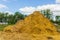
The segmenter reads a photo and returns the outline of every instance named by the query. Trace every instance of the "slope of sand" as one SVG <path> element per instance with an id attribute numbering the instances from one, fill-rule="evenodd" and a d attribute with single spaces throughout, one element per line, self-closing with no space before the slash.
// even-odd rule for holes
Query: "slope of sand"
<path id="1" fill-rule="evenodd" d="M 4 32 L 0 32 L 0 40 L 60 40 L 60 35 L 54 35 L 42 34 L 34 34 L 22 33 L 14 33 Z"/>
<path id="2" fill-rule="evenodd" d="M 49 22 L 51 21 L 49 20 L 45 17 L 44 18 L 44 14 L 43 16 L 39 11 L 36 11 L 34 12 L 30 15 L 28 16 L 23 20 L 18 21 L 15 25 L 10 25 L 5 28 L 4 27 L 4 31 L 0 33 L 0 40 L 60 40 L 60 37 L 59 39 L 60 35 L 60 34 L 58 34 L 57 30 L 53 24 L 54 23 Z"/>
<path id="3" fill-rule="evenodd" d="M 51 21 L 44 17 L 44 15 L 42 15 L 39 11 L 36 11 L 34 12 L 23 20 L 19 21 L 14 26 L 8 27 L 5 28 L 5 31 L 7 29 L 11 31 L 18 31 L 22 33 L 37 33 L 38 34 L 44 33 L 45 34 L 45 33 L 48 33 L 48 34 L 56 34 L 57 33 L 57 30 L 54 25 L 50 22 Z M 9 29 L 10 28 L 10 29 Z M 10 30 L 11 29 L 11 30 Z"/>

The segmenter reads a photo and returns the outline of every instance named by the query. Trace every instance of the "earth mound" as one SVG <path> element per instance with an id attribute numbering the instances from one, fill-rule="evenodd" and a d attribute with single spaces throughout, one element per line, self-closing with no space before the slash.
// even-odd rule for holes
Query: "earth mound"
<path id="1" fill-rule="evenodd" d="M 4 30 L 7 31 L 6 29 L 8 29 L 9 31 L 17 31 L 17 32 L 21 32 L 21 33 L 34 33 L 34 34 L 56 34 L 57 33 L 57 29 L 55 27 L 53 23 L 50 22 L 50 20 L 45 17 L 43 14 L 38 11 L 33 12 L 32 14 L 26 17 L 24 20 L 19 21 L 13 26 L 14 28 L 11 27 L 13 30 L 8 29 L 8 27 L 7 27 Z M 15 29 L 14 29 L 15 28 Z"/>

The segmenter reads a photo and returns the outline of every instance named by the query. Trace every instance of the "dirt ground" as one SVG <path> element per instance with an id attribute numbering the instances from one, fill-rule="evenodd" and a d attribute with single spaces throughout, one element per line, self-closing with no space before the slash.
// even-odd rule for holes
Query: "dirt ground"
<path id="1" fill-rule="evenodd" d="M 60 40 L 60 34 L 56 35 L 52 35 L 44 34 L 34 34 L 22 33 L 16 33 L 4 32 L 0 32 L 0 40 Z"/>

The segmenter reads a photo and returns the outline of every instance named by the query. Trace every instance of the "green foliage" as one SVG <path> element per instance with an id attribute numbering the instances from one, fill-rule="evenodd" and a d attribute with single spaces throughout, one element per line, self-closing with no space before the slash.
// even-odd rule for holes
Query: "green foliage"
<path id="1" fill-rule="evenodd" d="M 8 22 L 10 24 L 14 24 L 19 20 L 23 20 L 25 17 L 25 15 L 24 15 L 19 12 L 15 12 L 15 14 L 13 15 L 9 15 L 9 19 Z"/>
<path id="2" fill-rule="evenodd" d="M 2 24 L 4 25 L 0 24 L 0 31 L 4 31 L 3 30 L 7 25 Z"/>
<path id="3" fill-rule="evenodd" d="M 59 22 L 60 22 L 60 16 L 56 16 L 56 21 Z"/>
<path id="4" fill-rule="evenodd" d="M 3 22 L 6 23 L 11 24 L 15 24 L 18 20 L 22 20 L 27 16 L 20 13 L 21 12 L 16 12 L 13 14 L 6 13 L 0 12 L 0 22 L 3 23 Z"/>
<path id="5" fill-rule="evenodd" d="M 8 18 L 8 24 L 14 24 L 14 16 L 13 15 L 9 15 Z"/>
<path id="6" fill-rule="evenodd" d="M 47 9 L 45 10 L 41 10 L 41 11 L 45 16 L 46 17 L 49 19 L 53 18 L 52 17 L 52 14 L 50 10 L 51 9 Z"/>
<path id="7" fill-rule="evenodd" d="M 55 16 L 56 20 L 57 21 L 53 22 L 59 25 L 60 25 L 60 16 L 56 16 L 56 18 Z"/>

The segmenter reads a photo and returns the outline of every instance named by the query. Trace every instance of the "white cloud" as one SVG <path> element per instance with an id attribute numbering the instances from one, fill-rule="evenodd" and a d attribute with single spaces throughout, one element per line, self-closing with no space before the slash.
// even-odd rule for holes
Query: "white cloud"
<path id="1" fill-rule="evenodd" d="M 5 13 L 14 14 L 13 12 L 9 11 L 5 11 Z"/>
<path id="2" fill-rule="evenodd" d="M 58 13 L 58 11 L 60 11 L 60 4 L 47 4 L 47 5 L 37 6 L 37 7 L 24 7 L 24 8 L 21 8 L 19 9 L 23 13 L 27 14 L 27 15 L 33 12 L 33 11 L 37 11 L 37 10 L 40 11 L 41 10 L 49 9 L 55 13 L 54 15 L 60 15 L 60 12 Z M 58 14 L 57 14 L 58 13 Z"/>
<path id="3" fill-rule="evenodd" d="M 3 4 L 0 4 L 0 12 L 6 12 L 4 13 L 9 12 L 7 13 L 12 14 L 14 13 L 10 11 L 6 11 L 10 9 L 5 5 Z"/>
<path id="4" fill-rule="evenodd" d="M 0 4 L 0 9 L 7 8 L 8 8 L 6 5 Z"/>
<path id="5" fill-rule="evenodd" d="M 60 10 L 60 4 L 47 4 L 49 5 L 37 6 L 37 9 L 42 10 L 47 9 L 51 9 L 49 10 L 55 11 Z"/>
<path id="6" fill-rule="evenodd" d="M 56 0 L 56 3 L 60 3 L 60 0 Z"/>
<path id="7" fill-rule="evenodd" d="M 25 8 L 20 8 L 19 10 L 24 12 L 22 13 L 28 13 L 29 14 L 33 12 L 34 10 L 35 12 L 35 7 L 23 7 Z"/>

